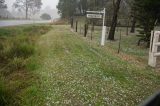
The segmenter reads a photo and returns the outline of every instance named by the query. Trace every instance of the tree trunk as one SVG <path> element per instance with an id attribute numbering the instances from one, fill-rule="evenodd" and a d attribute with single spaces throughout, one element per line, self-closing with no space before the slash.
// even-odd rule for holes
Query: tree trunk
<path id="1" fill-rule="evenodd" d="M 136 22 L 136 18 L 134 16 L 132 22 L 131 31 L 129 32 L 134 33 L 135 33 Z"/>
<path id="2" fill-rule="evenodd" d="M 88 24 L 85 24 L 84 27 L 84 37 L 87 37 L 88 29 Z"/>
<path id="3" fill-rule="evenodd" d="M 24 18 L 28 19 L 28 8 L 26 8 L 26 17 Z"/>
<path id="4" fill-rule="evenodd" d="M 73 30 L 74 26 L 74 20 L 72 15 L 70 22 L 71 23 L 71 27 Z"/>
<path id="5" fill-rule="evenodd" d="M 113 18 L 112 19 L 111 27 L 108 38 L 110 40 L 114 40 L 115 31 L 117 24 L 118 12 L 119 12 L 121 0 L 117 0 L 116 4 L 114 8 Z"/>
<path id="6" fill-rule="evenodd" d="M 26 0 L 26 12 L 25 10 L 26 14 L 25 18 L 28 19 L 28 0 Z"/>

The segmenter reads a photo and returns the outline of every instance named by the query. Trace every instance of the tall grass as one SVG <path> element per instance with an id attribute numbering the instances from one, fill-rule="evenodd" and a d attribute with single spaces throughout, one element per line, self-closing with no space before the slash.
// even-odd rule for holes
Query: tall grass
<path id="1" fill-rule="evenodd" d="M 14 102 L 13 95 L 12 97 L 11 91 L 6 85 L 4 79 L 5 81 L 4 77 L 0 76 L 0 106 L 8 106 L 12 103 Z"/>
<path id="2" fill-rule="evenodd" d="M 19 95 L 13 93 L 15 92 L 13 91 L 21 91 L 21 86 L 25 86 L 27 90 L 27 85 L 32 85 L 30 84 L 26 84 L 29 83 L 24 80 L 28 79 L 26 80 L 31 80 L 29 74 L 25 74 L 28 73 L 27 70 L 32 69 L 35 67 L 30 61 L 28 61 L 31 56 L 34 55 L 35 51 L 35 43 L 39 36 L 44 34 L 49 31 L 51 27 L 46 25 L 45 26 L 41 25 L 37 25 L 31 26 L 30 25 L 28 26 L 9 27 L 7 28 L 0 28 L 0 106 L 10 105 L 10 101 L 15 102 L 16 102 L 15 99 Z M 9 85 L 10 86 L 12 86 L 10 90 L 8 90 Z M 9 98 L 13 95 L 14 94 L 14 100 L 13 98 Z M 10 85 L 9 81 L 12 81 L 12 84 Z M 13 78 L 17 76 L 20 76 L 17 78 Z M 3 77 L 6 79 L 5 80 L 1 78 Z M 22 80 L 21 77 L 24 77 Z M 26 89 L 22 87 L 24 90 Z M 16 104 L 18 103 L 13 103 Z"/>
<path id="3" fill-rule="evenodd" d="M 19 42 L 11 46 L 10 51 L 9 49 L 8 57 L 12 58 L 16 58 L 14 57 L 19 58 L 27 58 L 34 54 L 34 50 L 35 52 L 34 47 L 34 46 L 30 44 L 29 44 L 26 42 L 21 42 L 23 43 Z"/>

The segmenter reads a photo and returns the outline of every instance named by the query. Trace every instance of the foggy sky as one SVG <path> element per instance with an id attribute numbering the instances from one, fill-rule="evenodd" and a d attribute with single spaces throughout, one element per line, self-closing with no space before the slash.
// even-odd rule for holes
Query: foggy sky
<path id="1" fill-rule="evenodd" d="M 48 6 L 52 8 L 52 9 L 56 9 L 56 5 L 57 5 L 59 0 L 42 0 L 43 5 L 42 8 L 43 9 Z M 12 6 L 15 1 L 16 0 L 6 0 L 6 4 L 7 4 L 9 10 L 13 9 L 12 8 Z"/>

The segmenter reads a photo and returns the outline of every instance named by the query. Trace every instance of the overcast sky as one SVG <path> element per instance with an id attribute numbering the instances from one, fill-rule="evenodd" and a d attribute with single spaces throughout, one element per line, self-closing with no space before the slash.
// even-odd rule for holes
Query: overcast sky
<path id="1" fill-rule="evenodd" d="M 52 9 L 56 9 L 56 5 L 57 5 L 59 0 L 42 0 L 43 4 L 42 8 L 44 8 L 48 6 L 50 6 Z M 8 5 L 9 10 L 13 9 L 12 8 L 12 6 L 15 1 L 16 0 L 6 0 L 6 4 Z"/>

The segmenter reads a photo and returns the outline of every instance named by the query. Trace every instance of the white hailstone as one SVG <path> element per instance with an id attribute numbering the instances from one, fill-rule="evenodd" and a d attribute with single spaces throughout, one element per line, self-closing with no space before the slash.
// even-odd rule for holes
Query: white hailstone
<path id="1" fill-rule="evenodd" d="M 54 102 L 57 104 L 58 104 L 61 102 L 59 101 Z"/>

